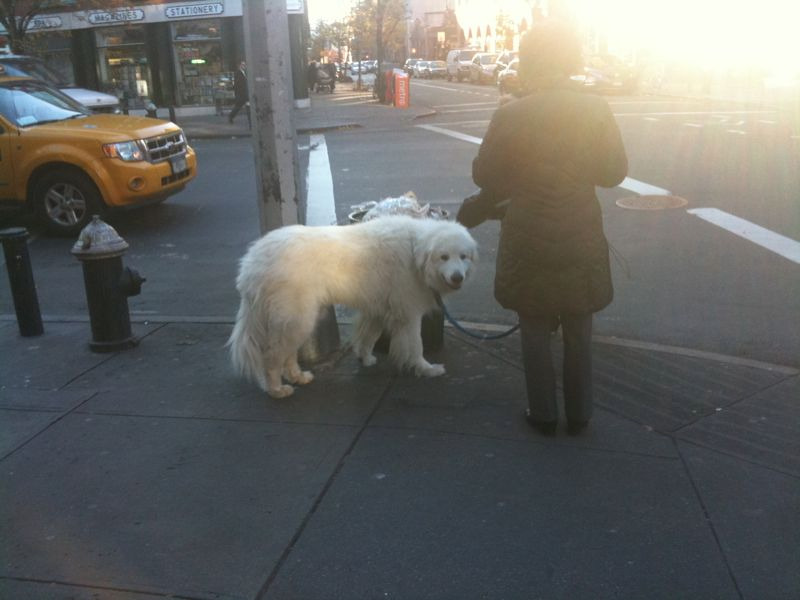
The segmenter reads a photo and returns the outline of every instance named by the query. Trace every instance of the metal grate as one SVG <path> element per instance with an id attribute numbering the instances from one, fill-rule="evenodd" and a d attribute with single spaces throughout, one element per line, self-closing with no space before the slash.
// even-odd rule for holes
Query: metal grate
<path id="1" fill-rule="evenodd" d="M 174 182 L 185 178 L 189 176 L 191 171 L 188 167 L 187 169 L 181 172 L 170 175 L 171 176 L 162 177 L 161 181 L 161 185 L 164 186 Z"/>
<path id="2" fill-rule="evenodd" d="M 154 163 L 163 161 L 168 159 L 172 156 L 180 155 L 186 152 L 186 141 L 182 131 L 178 131 L 170 134 L 144 140 L 147 150 L 149 162 Z"/>

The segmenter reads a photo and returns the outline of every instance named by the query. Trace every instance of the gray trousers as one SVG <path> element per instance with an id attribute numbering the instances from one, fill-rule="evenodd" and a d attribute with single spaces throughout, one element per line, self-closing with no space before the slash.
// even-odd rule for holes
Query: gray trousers
<path id="1" fill-rule="evenodd" d="M 535 420 L 546 422 L 557 421 L 559 415 L 556 394 L 556 378 L 551 349 L 553 317 L 534 317 L 520 315 L 520 325 L 522 352 L 530 414 Z M 563 334 L 564 349 L 563 372 L 563 386 L 565 411 L 568 421 L 588 421 L 592 414 L 592 373 L 591 354 L 592 314 L 570 315 L 559 315 Z"/>

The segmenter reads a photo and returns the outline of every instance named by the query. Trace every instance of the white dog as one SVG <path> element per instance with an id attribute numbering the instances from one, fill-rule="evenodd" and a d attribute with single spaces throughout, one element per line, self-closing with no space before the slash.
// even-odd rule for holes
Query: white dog
<path id="1" fill-rule="evenodd" d="M 445 373 L 443 365 L 430 364 L 423 356 L 421 317 L 436 307 L 436 295 L 458 290 L 469 276 L 477 255 L 477 245 L 466 229 L 456 222 L 401 216 L 387 216 L 366 222 L 344 226 L 287 226 L 270 232 L 252 244 L 241 261 L 236 284 L 241 300 L 236 322 L 228 343 L 233 364 L 240 373 L 255 381 L 271 396 L 277 398 L 289 396 L 295 388 L 282 382 L 282 374 L 290 383 L 305 384 L 313 380 L 313 374 L 298 367 L 297 351 L 312 334 L 321 311 L 326 305 L 341 304 L 359 311 L 353 342 L 353 349 L 365 366 L 374 365 L 373 347 L 384 330 L 390 334 L 390 357 L 398 367 L 412 370 L 419 376 L 434 377 Z"/>

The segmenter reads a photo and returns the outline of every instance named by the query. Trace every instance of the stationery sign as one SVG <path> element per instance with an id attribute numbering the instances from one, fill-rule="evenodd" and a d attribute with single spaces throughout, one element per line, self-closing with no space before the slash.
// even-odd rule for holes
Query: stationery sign
<path id="1" fill-rule="evenodd" d="M 224 4 L 220 2 L 215 2 L 211 3 L 203 3 L 172 6 L 165 8 L 165 16 L 170 19 L 181 18 L 203 17 L 221 15 L 224 13 Z"/>

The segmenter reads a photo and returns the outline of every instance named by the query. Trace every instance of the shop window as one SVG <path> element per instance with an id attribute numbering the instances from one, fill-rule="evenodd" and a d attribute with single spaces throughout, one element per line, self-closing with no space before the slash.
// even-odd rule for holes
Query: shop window
<path id="1" fill-rule="evenodd" d="M 118 96 L 132 108 L 142 108 L 149 97 L 152 86 L 151 75 L 146 53 L 144 28 L 140 26 L 125 26 L 100 29 L 96 31 L 101 85 L 104 91 Z"/>
<path id="2" fill-rule="evenodd" d="M 57 73 L 59 81 L 66 85 L 71 85 L 75 83 L 71 43 L 71 32 L 64 31 L 44 32 L 28 33 L 24 39 L 30 53 L 43 59 L 51 69 Z"/>
<path id="3" fill-rule="evenodd" d="M 173 43 L 178 79 L 178 89 L 181 105 L 210 105 L 214 104 L 224 86 L 221 82 L 223 78 L 222 49 L 220 32 L 221 24 L 220 19 L 203 19 L 172 24 L 173 36 Z"/>

